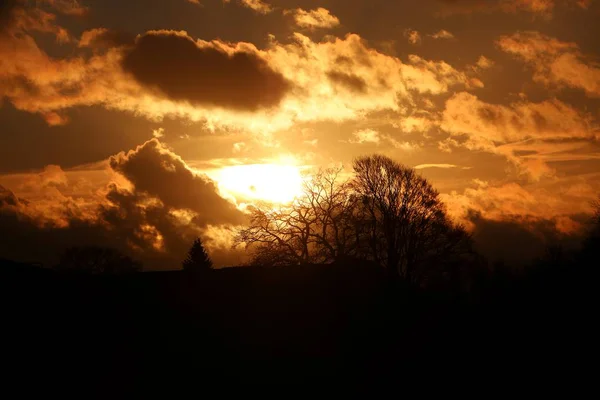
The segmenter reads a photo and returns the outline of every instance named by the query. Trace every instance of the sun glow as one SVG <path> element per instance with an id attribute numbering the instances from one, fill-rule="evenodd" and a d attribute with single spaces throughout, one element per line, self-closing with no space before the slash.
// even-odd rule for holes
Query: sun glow
<path id="1" fill-rule="evenodd" d="M 219 170 L 214 172 L 214 178 L 218 183 L 221 189 L 232 194 L 236 198 L 242 197 L 251 200 L 260 200 L 278 203 L 285 203 L 290 202 L 301 193 L 303 178 L 299 167 L 292 165 L 270 164 L 251 164 L 249 165 L 238 165 L 225 167 Z"/>

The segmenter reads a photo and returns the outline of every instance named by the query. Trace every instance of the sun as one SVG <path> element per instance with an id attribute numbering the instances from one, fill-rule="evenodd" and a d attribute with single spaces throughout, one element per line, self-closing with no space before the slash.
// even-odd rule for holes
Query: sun
<path id="1" fill-rule="evenodd" d="M 301 194 L 303 178 L 299 167 L 294 165 L 284 165 L 272 163 L 270 164 L 255 164 L 228 166 L 214 172 L 214 178 L 218 183 L 221 189 L 231 194 L 238 199 L 241 198 L 252 200 L 259 200 L 277 203 L 287 203 L 292 201 L 296 197 Z"/>

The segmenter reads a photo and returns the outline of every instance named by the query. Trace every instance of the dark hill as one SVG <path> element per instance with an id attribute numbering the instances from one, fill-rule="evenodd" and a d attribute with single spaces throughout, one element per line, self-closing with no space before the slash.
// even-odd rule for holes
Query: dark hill
<path id="1" fill-rule="evenodd" d="M 381 387 L 381 384 L 419 386 L 410 378 L 454 374 L 494 374 L 508 366 L 514 374 L 566 365 L 589 350 L 591 291 L 565 286 L 563 278 L 507 283 L 487 282 L 479 292 L 466 295 L 448 291 L 416 291 L 389 282 L 373 267 L 321 266 L 266 268 L 250 267 L 215 270 L 196 275 L 179 272 L 147 272 L 118 277 L 60 274 L 33 266 L 21 265 L 4 261 L 0 267 L 0 290 L 2 294 L 5 358 L 18 379 L 46 381 L 45 388 L 84 387 L 89 398 L 95 395 L 118 397 L 132 390 L 152 390 L 155 386 L 199 389 L 218 384 L 222 388 L 287 385 L 297 387 L 332 385 L 340 387 Z M 562 292 L 559 301 L 554 290 L 560 284 Z"/>

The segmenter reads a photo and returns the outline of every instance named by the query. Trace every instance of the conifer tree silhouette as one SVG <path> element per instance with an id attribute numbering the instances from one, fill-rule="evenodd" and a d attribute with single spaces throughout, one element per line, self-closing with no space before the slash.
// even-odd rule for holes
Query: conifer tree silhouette
<path id="1" fill-rule="evenodd" d="M 188 271 L 204 271 L 212 269 L 213 264 L 211 259 L 204 247 L 200 238 L 194 240 L 193 244 L 190 249 L 186 258 L 182 264 L 183 270 Z"/>

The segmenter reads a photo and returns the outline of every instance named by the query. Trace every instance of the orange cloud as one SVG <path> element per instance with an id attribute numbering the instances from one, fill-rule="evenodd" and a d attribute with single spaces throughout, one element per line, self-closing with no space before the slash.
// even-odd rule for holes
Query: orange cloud
<path id="1" fill-rule="evenodd" d="M 555 85 L 559 87 L 571 87 L 585 91 L 588 96 L 600 97 L 600 65 L 591 58 L 581 53 L 576 43 L 564 42 L 537 32 L 521 32 L 508 36 L 502 36 L 497 42 L 498 46 L 504 51 L 515 56 L 528 64 L 534 71 L 533 79 L 545 85 Z"/>
<path id="2" fill-rule="evenodd" d="M 293 10 L 286 10 L 284 14 L 293 16 L 296 25 L 302 28 L 313 29 L 321 29 L 334 28 L 340 24 L 340 20 L 335 16 L 331 14 L 329 10 L 320 7 L 316 9 L 307 11 L 300 8 Z"/>
<path id="3" fill-rule="evenodd" d="M 539 103 L 523 102 L 514 103 L 507 106 L 487 103 L 480 100 L 470 93 L 463 92 L 454 95 L 447 102 L 441 118 L 440 127 L 455 137 L 466 136 L 466 140 L 461 144 L 452 138 L 447 142 L 442 143 L 442 149 L 449 150 L 449 146 L 464 146 L 470 149 L 477 149 L 503 155 L 523 169 L 534 179 L 539 179 L 543 176 L 553 174 L 553 170 L 546 165 L 544 154 L 531 147 L 532 143 L 545 142 L 544 153 L 561 150 L 561 144 L 556 140 L 573 140 L 588 141 L 595 140 L 599 134 L 598 128 L 591 117 L 556 99 L 547 100 Z M 524 141 L 530 141 L 526 146 Z"/>
<path id="4" fill-rule="evenodd" d="M 357 35 L 315 41 L 299 33 L 294 34 L 291 42 L 282 44 L 273 37 L 263 50 L 244 42 L 232 43 L 216 40 L 210 42 L 193 39 L 186 32 L 152 31 L 140 36 L 134 44 L 129 37 L 103 28 L 97 28 L 83 32 L 76 46 L 93 49 L 92 53 L 75 51 L 71 57 L 58 59 L 49 56 L 37 44 L 33 36 L 24 30 L 18 35 L 0 35 L 0 96 L 8 98 L 17 109 L 42 114 L 51 125 L 67 123 L 69 107 L 98 105 L 111 109 L 128 111 L 156 121 L 168 116 L 203 122 L 208 129 L 231 128 L 266 135 L 289 128 L 298 122 L 339 121 L 364 118 L 368 113 L 386 110 L 406 115 L 418 104 L 430 102 L 427 97 L 446 93 L 453 87 L 476 88 L 484 86 L 471 67 L 461 72 L 444 61 L 427 60 L 412 54 L 406 61 L 378 51 Z"/>
<path id="5" fill-rule="evenodd" d="M 417 31 L 412 29 L 408 29 L 404 31 L 404 35 L 411 44 L 416 45 L 421 43 L 422 39 L 420 33 Z"/>
<path id="6" fill-rule="evenodd" d="M 486 219 L 497 221 L 522 221 L 526 227 L 526 221 L 550 221 L 559 232 L 570 234 L 582 229 L 581 224 L 576 221 L 576 215 L 591 213 L 591 202 L 595 197 L 595 190 L 589 185 L 573 182 L 565 185 L 549 187 L 537 186 L 525 187 L 517 183 L 507 183 L 494 186 L 489 185 L 485 182 L 478 182 L 477 187 L 465 189 L 463 194 L 455 191 L 441 195 L 448 208 L 449 214 L 469 225 L 468 215 L 473 212 L 484 215 Z M 586 187 L 584 191 L 579 191 L 582 185 Z"/>
<path id="7" fill-rule="evenodd" d="M 496 11 L 508 13 L 526 12 L 549 19 L 553 16 L 557 4 L 569 5 L 573 4 L 582 9 L 587 9 L 592 0 L 440 0 L 443 4 L 441 14 L 483 12 L 492 12 Z"/>
<path id="8" fill-rule="evenodd" d="M 89 12 L 89 8 L 82 5 L 80 3 L 78 0 L 41 0 L 41 3 L 44 3 L 53 8 L 57 11 L 63 14 L 74 16 L 81 16 L 85 15 Z"/>
<path id="9" fill-rule="evenodd" d="M 532 138 L 548 139 L 559 138 L 584 138 L 593 139 L 597 134 L 591 117 L 556 99 L 546 100 L 540 103 L 518 102 L 507 106 L 487 103 L 480 100 L 472 94 L 465 92 L 461 92 L 452 96 L 446 103 L 441 127 L 448 132 L 457 135 L 467 134 L 471 138 L 473 146 L 485 148 L 498 143 L 507 143 Z"/>
<path id="10" fill-rule="evenodd" d="M 194 173 L 183 160 L 154 138 L 128 153 L 121 153 L 89 169 L 82 168 L 66 171 L 57 166 L 51 165 L 36 173 L 0 176 L 0 236 L 6 239 L 0 245 L 1 254 L 16 259 L 26 259 L 50 262 L 66 247 L 90 244 L 113 247 L 142 260 L 151 269 L 176 268 L 195 237 L 202 236 L 209 239 L 211 249 L 215 249 L 214 259 L 217 265 L 232 264 L 240 254 L 227 252 L 222 248 L 225 238 L 219 241 L 208 233 L 232 231 L 234 225 L 244 224 L 244 215 L 233 203 L 221 196 L 215 184 L 208 177 Z M 19 195 L 3 186 L 8 183 Z M 33 254 L 31 249 L 40 250 Z"/>
<path id="11" fill-rule="evenodd" d="M 104 28 L 94 28 L 83 32 L 79 41 L 78 47 L 83 48 L 107 48 L 116 47 L 133 44 L 135 39 L 126 34 L 114 31 Z"/>
<path id="12" fill-rule="evenodd" d="M 269 4 L 265 2 L 262 0 L 240 0 L 241 4 L 246 7 L 251 9 L 260 14 L 267 14 L 273 11 L 273 7 Z"/>
<path id="13" fill-rule="evenodd" d="M 454 39 L 455 37 L 452 33 L 446 30 L 443 29 L 433 34 L 428 35 L 434 39 Z"/>

